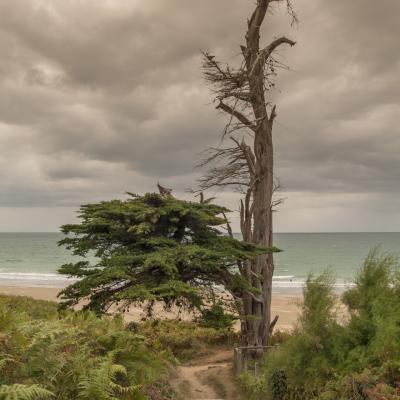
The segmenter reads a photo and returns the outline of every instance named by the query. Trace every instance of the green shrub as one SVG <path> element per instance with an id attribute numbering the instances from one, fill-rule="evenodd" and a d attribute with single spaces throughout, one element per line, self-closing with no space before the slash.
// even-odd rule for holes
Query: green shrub
<path id="1" fill-rule="evenodd" d="M 58 316 L 57 309 L 57 303 L 49 301 L 41 300 L 32 300 L 32 298 L 23 296 L 9 296 L 0 294 L 0 306 L 3 310 L 6 308 L 11 311 L 15 314 L 24 314 L 33 319 L 44 319 L 55 318 Z"/>
<path id="2" fill-rule="evenodd" d="M 286 342 L 291 338 L 292 334 L 289 332 L 288 331 L 276 330 L 270 338 L 269 341 L 269 345 L 272 346 L 277 346 L 282 344 Z"/>
<path id="3" fill-rule="evenodd" d="M 269 383 L 271 390 L 271 394 L 272 400 L 285 400 L 288 394 L 288 389 L 287 378 L 286 374 L 284 370 L 275 370 L 271 375 Z"/>
<path id="4" fill-rule="evenodd" d="M 223 305 L 220 303 L 215 303 L 208 309 L 203 309 L 201 316 L 198 321 L 200 325 L 207 328 L 222 329 L 231 329 L 234 322 L 238 318 L 233 315 L 225 312 Z"/>
<path id="5" fill-rule="evenodd" d="M 301 316 L 295 329 L 279 346 L 268 353 L 262 366 L 262 374 L 257 377 L 246 375 L 240 379 L 247 396 L 252 399 L 318 399 L 323 400 L 374 399 L 383 399 L 385 395 L 392 395 L 387 398 L 400 398 L 399 386 L 400 378 L 400 278 L 398 261 L 390 256 L 381 256 L 374 250 L 366 259 L 356 278 L 354 286 L 343 294 L 342 299 L 348 310 L 349 318 L 347 323 L 339 324 L 336 312 L 337 299 L 334 292 L 333 278 L 330 273 L 309 277 L 306 284 Z"/>
<path id="6" fill-rule="evenodd" d="M 146 338 L 154 349 L 166 350 L 170 352 L 179 359 L 186 359 L 192 357 L 194 354 L 202 352 L 208 346 L 216 345 L 231 344 L 238 340 L 237 334 L 228 329 L 218 329 L 203 327 L 198 324 L 191 322 L 187 322 L 172 320 L 156 320 L 152 321 L 148 321 L 142 324 L 135 324 L 134 329 Z"/>

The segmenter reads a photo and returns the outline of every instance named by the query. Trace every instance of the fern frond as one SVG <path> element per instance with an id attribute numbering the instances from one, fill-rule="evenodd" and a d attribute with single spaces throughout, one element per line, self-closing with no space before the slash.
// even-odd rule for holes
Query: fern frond
<path id="1" fill-rule="evenodd" d="M 127 386 L 123 386 L 118 383 L 117 382 L 118 377 L 127 377 L 127 371 L 125 366 L 113 363 L 112 357 L 108 357 L 110 358 L 102 362 L 97 369 L 93 370 L 91 374 L 79 383 L 79 398 L 87 400 L 91 399 L 108 400 L 119 398 L 119 395 L 126 395 L 135 393 L 141 388 L 135 385 Z"/>
<path id="2" fill-rule="evenodd" d="M 15 384 L 13 385 L 4 385 L 0 386 L 0 400 L 43 400 L 50 399 L 54 397 L 53 393 L 43 388 L 38 385 L 29 385 Z"/>
<path id="3" fill-rule="evenodd" d="M 8 355 L 2 355 L 0 361 L 0 371 L 9 363 L 17 363 L 19 362 L 12 357 Z"/>

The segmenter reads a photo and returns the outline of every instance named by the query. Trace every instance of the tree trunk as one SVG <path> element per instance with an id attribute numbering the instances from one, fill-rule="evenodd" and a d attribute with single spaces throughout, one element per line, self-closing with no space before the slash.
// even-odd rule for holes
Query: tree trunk
<path id="1" fill-rule="evenodd" d="M 204 164 L 219 161 L 225 157 L 225 166 L 214 168 L 202 181 L 203 189 L 231 185 L 247 188 L 245 199 L 241 201 L 240 213 L 243 241 L 266 247 L 273 247 L 272 213 L 274 185 L 272 128 L 277 109 L 266 100 L 266 92 L 273 86 L 269 77 L 275 74 L 275 61 L 271 54 L 282 45 L 296 45 L 293 41 L 283 36 L 275 39 L 268 45 L 260 49 L 260 30 L 270 5 L 274 3 L 285 3 L 292 18 L 296 20 L 290 0 L 257 0 L 255 8 L 249 20 L 245 37 L 246 45 L 241 47 L 244 63 L 239 69 L 224 65 L 216 61 L 214 56 L 204 52 L 204 68 L 206 80 L 216 88 L 218 108 L 231 116 L 224 134 L 247 129 L 254 139 L 253 145 L 249 146 L 243 140 L 230 136 L 237 146 L 214 151 Z M 255 261 L 247 262 L 241 272 L 254 289 L 246 291 L 242 294 L 242 337 L 245 346 L 262 348 L 268 344 L 269 337 L 276 320 L 271 324 L 271 309 L 272 279 L 274 271 L 274 262 L 272 253 L 258 256 Z M 231 125 L 233 118 L 237 123 Z"/>
<path id="2" fill-rule="evenodd" d="M 273 151 L 271 130 L 267 123 L 261 125 L 260 129 L 255 137 L 254 148 L 257 162 L 256 165 L 256 183 L 253 197 L 254 219 L 253 227 L 252 242 L 261 246 L 268 247 L 272 247 L 273 243 L 272 226 L 272 213 L 271 206 L 273 191 Z M 271 306 L 272 280 L 274 269 L 273 254 L 262 255 L 257 257 L 256 261 L 250 264 L 251 269 L 248 274 L 248 278 L 259 292 L 259 296 L 246 295 L 244 303 L 244 312 L 247 317 L 246 331 L 244 336 L 246 346 L 265 346 L 268 344 L 271 316 Z"/>
<path id="3" fill-rule="evenodd" d="M 269 2 L 265 1 L 259 3 L 249 22 L 249 26 L 246 35 L 246 49 L 244 53 L 248 74 L 249 90 L 252 95 L 251 105 L 257 124 L 254 137 L 255 173 L 253 195 L 253 229 L 252 242 L 261 246 L 272 247 L 272 212 L 271 207 L 273 192 L 273 160 L 272 119 L 270 123 L 266 105 L 264 90 L 264 68 L 255 69 L 260 52 L 260 39 L 259 30 L 265 16 Z M 246 345 L 253 346 L 265 346 L 268 342 L 271 317 L 271 303 L 272 279 L 274 267 L 272 254 L 258 256 L 251 266 L 253 286 L 261 293 L 256 298 L 252 297 L 251 319 L 246 337 Z"/>

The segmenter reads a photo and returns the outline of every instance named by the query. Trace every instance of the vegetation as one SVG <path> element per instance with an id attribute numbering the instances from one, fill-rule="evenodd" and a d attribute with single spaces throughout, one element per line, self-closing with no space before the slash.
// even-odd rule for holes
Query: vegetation
<path id="1" fill-rule="evenodd" d="M 169 369 L 169 359 L 162 349 L 155 351 L 143 337 L 125 328 L 120 317 L 113 319 L 96 317 L 92 312 L 70 312 L 58 313 L 56 303 L 41 301 L 20 297 L 0 296 L 0 400 L 25 400 L 48 399 L 70 400 L 79 399 L 85 400 L 132 399 L 148 399 L 147 393 L 152 392 L 159 393 L 164 389 L 157 384 L 164 379 Z M 167 392 L 151 398 L 169 398 Z"/>
<path id="2" fill-rule="evenodd" d="M 222 302 L 215 302 L 210 308 L 203 310 L 201 316 L 198 321 L 201 326 L 213 328 L 218 329 L 231 329 L 233 322 L 238 318 L 233 315 L 228 313 L 224 310 L 224 306 Z"/>
<path id="3" fill-rule="evenodd" d="M 205 327 L 195 323 L 170 320 L 156 320 L 154 321 L 148 321 L 141 324 L 131 324 L 136 331 L 147 338 L 153 348 L 157 350 L 167 351 L 180 361 L 184 361 L 208 351 L 214 346 L 232 346 L 239 341 L 239 336 L 229 328 L 217 329 L 210 327 Z"/>
<path id="4" fill-rule="evenodd" d="M 249 398 L 256 399 L 288 400 L 295 399 L 345 400 L 350 399 L 400 399 L 400 272 L 398 262 L 390 256 L 380 256 L 374 251 L 367 258 L 356 279 L 355 286 L 343 293 L 342 300 L 348 311 L 348 317 L 345 323 L 338 323 L 337 306 L 337 299 L 334 293 L 332 276 L 328 273 L 309 277 L 304 292 L 304 303 L 298 325 L 291 336 L 279 347 L 269 352 L 264 361 L 261 376 L 244 375 L 241 379 L 242 385 Z"/>
<path id="5" fill-rule="evenodd" d="M 148 194 L 141 196 L 133 195 L 125 201 L 116 200 L 81 206 L 80 216 L 82 223 L 73 225 L 63 225 L 62 230 L 67 236 L 60 243 L 73 251 L 75 255 L 86 256 L 94 252 L 98 262 L 92 266 L 88 260 L 62 266 L 60 273 L 81 278 L 61 292 L 63 308 L 74 306 L 84 299 L 87 303 L 83 308 L 92 310 L 99 314 L 104 313 L 114 304 L 124 311 L 133 303 L 145 305 L 150 313 L 155 302 L 163 302 L 167 308 L 174 306 L 203 310 L 214 303 L 217 297 L 214 292 L 218 288 L 223 288 L 232 294 L 232 299 L 241 298 L 244 290 L 257 294 L 257 290 L 239 273 L 242 263 L 257 256 L 274 250 L 253 246 L 222 234 L 218 229 L 226 223 L 225 213 L 229 210 L 207 202 L 195 203 L 178 200 L 168 194 Z"/>
<path id="6" fill-rule="evenodd" d="M 138 399 L 168 400 L 174 396 L 167 382 L 171 367 L 177 363 L 209 352 L 212 347 L 231 346 L 238 341 L 238 335 L 229 327 L 216 329 L 189 322 L 160 320 L 150 320 L 140 323 L 123 324 L 121 315 L 115 318 L 106 317 L 100 318 L 90 311 L 58 311 L 56 303 L 24 297 L 0 296 L 0 400 L 37 400 L 42 399 L 79 400 Z"/>

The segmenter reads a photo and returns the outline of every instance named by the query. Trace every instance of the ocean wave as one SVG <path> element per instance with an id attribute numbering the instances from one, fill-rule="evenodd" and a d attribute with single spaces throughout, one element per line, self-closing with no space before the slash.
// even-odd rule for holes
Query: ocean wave
<path id="1" fill-rule="evenodd" d="M 294 279 L 295 277 L 295 275 L 275 275 L 274 277 L 273 275 L 273 280 L 289 279 Z"/>
<path id="2" fill-rule="evenodd" d="M 305 279 L 299 279 L 281 280 L 277 280 L 273 279 L 273 287 L 276 288 L 304 288 L 306 281 Z M 334 285 L 335 289 L 344 289 L 354 287 L 355 284 L 352 282 L 337 280 Z"/>
<path id="3" fill-rule="evenodd" d="M 73 278 L 69 278 L 58 274 L 42 273 L 34 273 L 14 272 L 0 272 L 0 280 L 25 280 L 40 281 L 47 280 L 52 281 L 56 280 L 65 281 L 74 280 Z"/>
<path id="4" fill-rule="evenodd" d="M 52 286 L 52 284 L 56 286 L 60 285 L 64 286 L 70 283 L 75 282 L 79 279 L 64 276 L 59 274 L 47 273 L 21 272 L 0 272 L 0 282 L 18 282 L 28 284 L 33 286 L 42 284 Z M 284 289 L 300 289 L 304 288 L 307 279 L 298 278 L 294 275 L 277 275 L 273 277 L 273 287 L 277 289 L 281 288 Z M 354 284 L 350 282 L 342 280 L 337 280 L 334 286 L 338 289 L 345 289 L 354 286 Z"/>

